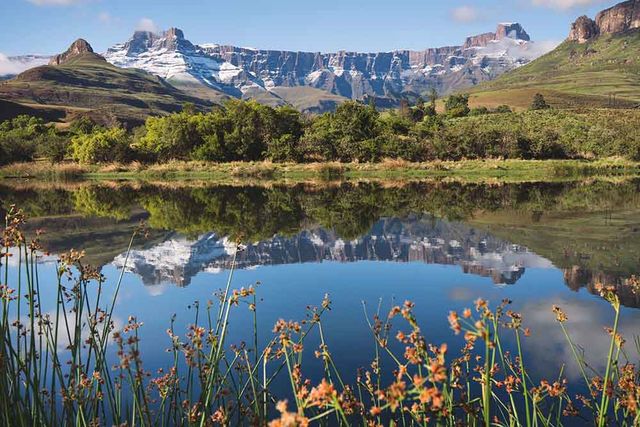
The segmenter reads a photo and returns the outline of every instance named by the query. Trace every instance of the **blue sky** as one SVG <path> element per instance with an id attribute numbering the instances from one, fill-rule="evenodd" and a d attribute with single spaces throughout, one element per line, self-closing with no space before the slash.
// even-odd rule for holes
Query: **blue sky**
<path id="1" fill-rule="evenodd" d="M 64 50 L 76 38 L 82 37 L 88 40 L 97 51 L 103 51 L 115 43 L 127 40 L 136 27 L 164 29 L 174 25 L 183 29 L 187 38 L 196 43 L 211 42 L 272 49 L 331 51 L 342 49 L 361 51 L 383 51 L 401 48 L 418 49 L 461 43 L 466 36 L 493 30 L 498 22 L 519 21 L 535 40 L 563 40 L 568 33 L 570 23 L 580 14 L 594 16 L 596 12 L 617 2 L 604 0 L 437 0 L 317 0 L 243 0 L 0 0 L 0 53 L 8 55 L 31 53 L 56 53 Z"/>

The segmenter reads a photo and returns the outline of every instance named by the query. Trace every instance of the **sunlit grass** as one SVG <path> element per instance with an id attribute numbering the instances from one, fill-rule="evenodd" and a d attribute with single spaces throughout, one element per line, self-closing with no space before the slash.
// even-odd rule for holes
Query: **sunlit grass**
<path id="1" fill-rule="evenodd" d="M 0 168 L 0 179 L 83 180 L 139 180 L 148 181 L 161 180 L 165 181 L 176 180 L 191 181 L 196 180 L 225 183 L 257 181 L 291 181 L 289 182 L 369 179 L 374 180 L 405 179 L 454 178 L 470 180 L 498 179 L 511 182 L 561 179 L 594 176 L 640 176 L 640 163 L 616 157 L 596 160 L 515 160 L 493 159 L 450 161 L 436 161 L 416 163 L 395 159 L 386 159 L 379 163 L 346 163 L 334 162 L 312 163 L 275 163 L 267 161 L 218 163 L 199 161 L 171 161 L 166 163 L 146 165 L 138 162 L 127 164 L 80 165 L 76 163 L 66 162 L 55 164 L 43 161 L 13 164 Z"/>

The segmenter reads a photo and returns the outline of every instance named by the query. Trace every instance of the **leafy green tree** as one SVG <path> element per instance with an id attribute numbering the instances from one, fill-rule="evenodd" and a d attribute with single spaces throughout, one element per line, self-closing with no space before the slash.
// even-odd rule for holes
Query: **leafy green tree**
<path id="1" fill-rule="evenodd" d="M 0 123 L 0 164 L 6 164 L 23 161 L 31 161 L 35 157 L 37 150 L 37 142 L 40 137 L 49 131 L 43 120 L 38 118 L 25 115 L 20 115 L 11 120 Z"/>
<path id="2" fill-rule="evenodd" d="M 301 142 L 301 154 L 303 159 L 309 161 L 318 161 L 335 160 L 337 156 L 337 146 L 338 134 L 333 125 L 333 113 L 325 113 L 315 118 L 307 128 Z"/>
<path id="3" fill-rule="evenodd" d="M 316 160 L 331 160 L 350 161 L 367 159 L 372 157 L 372 151 L 381 145 L 373 141 L 379 136 L 381 128 L 379 120 L 379 114 L 373 107 L 364 105 L 355 101 L 348 101 L 339 105 L 334 113 L 326 113 L 315 119 L 305 134 L 303 143 L 306 157 Z"/>
<path id="4" fill-rule="evenodd" d="M 225 150 L 228 154 L 230 160 L 243 160 L 248 161 L 259 160 L 263 157 L 266 150 L 266 142 L 273 133 L 275 125 L 275 113 L 272 108 L 266 107 L 259 104 L 255 101 L 246 102 L 238 100 L 229 100 L 224 105 L 226 121 L 224 140 Z"/>
<path id="5" fill-rule="evenodd" d="M 59 134 L 52 129 L 48 133 L 43 135 L 38 138 L 37 147 L 37 154 L 49 160 L 52 164 L 63 161 L 69 149 L 70 142 L 68 136 L 64 136 Z"/>
<path id="6" fill-rule="evenodd" d="M 436 89 L 432 87 L 430 91 L 429 98 L 429 104 L 424 104 L 423 109 L 424 117 L 433 117 L 437 115 L 436 104 L 439 97 L 438 93 Z"/>
<path id="7" fill-rule="evenodd" d="M 130 137 L 124 129 L 120 128 L 112 128 L 108 129 L 99 129 L 89 134 L 82 135 L 78 135 L 72 138 L 70 149 L 72 158 L 81 163 L 127 162 L 131 159 Z"/>
<path id="8" fill-rule="evenodd" d="M 277 162 L 290 161 L 301 161 L 302 157 L 302 152 L 300 142 L 302 136 L 304 132 L 304 124 L 300 112 L 292 107 L 288 106 L 282 106 L 275 109 L 275 130 L 267 142 L 267 157 L 272 160 Z"/>
<path id="9" fill-rule="evenodd" d="M 137 148 L 143 152 L 149 154 L 160 161 L 165 161 L 173 159 L 188 159 L 193 149 L 203 144 L 203 140 L 198 128 L 198 124 L 201 119 L 201 115 L 191 115 L 185 112 L 181 112 L 162 117 L 152 117 L 148 118 L 145 124 L 146 132 L 136 140 L 135 144 Z"/>

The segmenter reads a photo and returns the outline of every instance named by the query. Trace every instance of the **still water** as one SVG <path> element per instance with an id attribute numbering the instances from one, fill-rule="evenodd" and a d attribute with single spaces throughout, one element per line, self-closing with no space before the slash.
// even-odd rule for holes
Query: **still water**
<path id="1" fill-rule="evenodd" d="M 324 319 L 325 336 L 339 369 L 354 378 L 357 368 L 370 365 L 375 347 L 365 319 L 381 307 L 384 314 L 392 305 L 412 300 L 422 330 L 431 343 L 448 342 L 453 349 L 462 342 L 449 328 L 447 313 L 473 306 L 473 301 L 481 296 L 495 305 L 507 297 L 532 331 L 524 343 L 531 376 L 556 378 L 562 366 L 569 381 L 579 382 L 579 373 L 550 307 L 560 305 L 570 318 L 567 324 L 575 342 L 585 349 L 585 358 L 594 369 L 602 369 L 610 338 L 603 328 L 613 322 L 613 310 L 593 289 L 598 282 L 618 286 L 623 306 L 620 330 L 631 342 L 640 325 L 640 296 L 624 286 L 624 280 L 639 271 L 640 263 L 640 181 L 592 181 L 582 182 L 509 184 L 468 184 L 441 182 L 394 184 L 322 184 L 233 186 L 121 183 L 54 185 L 18 182 L 0 185 L 0 211 L 15 203 L 29 215 L 28 230 L 45 229 L 43 243 L 50 255 L 42 257 L 39 273 L 43 298 L 55 300 L 55 256 L 73 248 L 86 250 L 86 261 L 100 268 L 108 283 L 114 283 L 123 267 L 126 271 L 115 310 L 116 323 L 122 325 L 131 314 L 143 322 L 141 347 L 146 369 L 153 370 L 170 365 L 165 349 L 171 344 L 165 332 L 175 314 L 175 329 L 183 332 L 194 319 L 196 301 L 204 306 L 226 284 L 237 242 L 241 242 L 232 288 L 258 284 L 258 341 L 268 342 L 277 319 L 302 319 L 308 305 L 319 305 L 327 293 L 333 306 Z M 244 305 L 232 313 L 230 344 L 253 340 L 253 317 Z M 305 377 L 321 378 L 323 365 L 311 355 L 318 342 L 310 342 Z M 140 222 L 145 221 L 149 235 L 136 241 L 125 265 L 124 253 L 130 237 Z M 279 385 L 286 395 L 286 384 Z"/>

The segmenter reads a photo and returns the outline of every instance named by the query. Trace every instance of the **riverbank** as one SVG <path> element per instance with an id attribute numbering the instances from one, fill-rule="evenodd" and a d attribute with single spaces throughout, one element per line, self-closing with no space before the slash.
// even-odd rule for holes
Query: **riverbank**
<path id="1" fill-rule="evenodd" d="M 196 161 L 186 162 L 180 161 L 147 165 L 139 163 L 124 164 L 84 165 L 69 162 L 54 164 L 44 161 L 13 164 L 0 168 L 0 179 L 34 179 L 52 181 L 64 180 L 71 181 L 94 180 L 148 180 L 185 181 L 194 180 L 220 182 L 250 180 L 273 181 L 322 181 L 371 179 L 376 180 L 411 180 L 433 178 L 456 178 L 472 180 L 496 179 L 506 181 L 526 181 L 559 180 L 595 176 L 640 176 L 640 163 L 617 158 L 590 160 L 484 160 L 438 161 L 422 163 L 413 163 L 395 160 L 389 160 L 378 163 L 293 163 L 247 162 L 217 163 Z"/>

